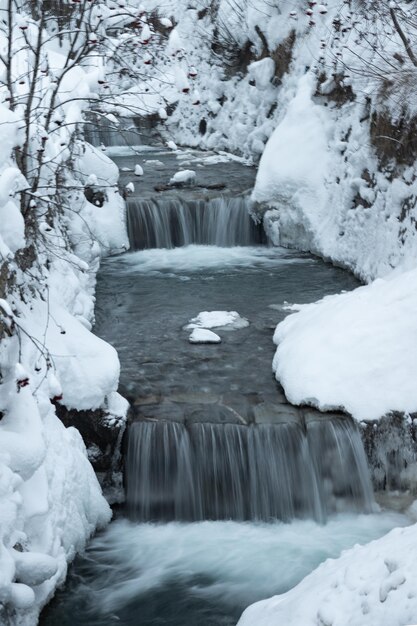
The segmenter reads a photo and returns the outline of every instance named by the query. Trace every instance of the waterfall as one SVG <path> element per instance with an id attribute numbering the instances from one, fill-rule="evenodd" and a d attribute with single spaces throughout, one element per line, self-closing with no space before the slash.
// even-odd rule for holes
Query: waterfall
<path id="1" fill-rule="evenodd" d="M 93 118 L 85 122 L 84 127 L 84 136 L 86 141 L 96 147 L 103 145 L 107 147 L 124 146 L 137 146 L 144 143 L 143 139 L 148 137 L 151 128 L 142 121 L 139 128 L 133 119 L 127 118 L 119 118 L 119 126 L 115 124 L 103 117 L 98 119 Z"/>
<path id="2" fill-rule="evenodd" d="M 256 245 L 264 242 L 264 237 L 262 225 L 256 225 L 249 213 L 249 199 L 244 197 L 232 198 L 221 197 L 209 200 L 198 200 L 190 201 L 172 197 L 168 199 L 132 199 L 128 201 L 127 214 L 127 223 L 131 249 L 135 250 L 149 248 L 170 248 L 192 244 L 201 244 L 221 246 L 226 247 Z"/>
<path id="3" fill-rule="evenodd" d="M 278 519 L 286 521 L 299 517 L 311 517 L 323 523 L 329 514 L 347 506 L 352 510 L 371 512 L 373 505 L 373 495 L 364 452 L 359 433 L 352 421 L 341 419 L 326 420 L 322 419 L 302 425 L 297 423 L 250 425 L 196 423 L 190 424 L 159 421 L 139 421 L 132 424 L 128 433 L 126 472 L 127 503 L 130 516 L 134 519 L 143 521 L 172 520 L 268 520 Z"/>

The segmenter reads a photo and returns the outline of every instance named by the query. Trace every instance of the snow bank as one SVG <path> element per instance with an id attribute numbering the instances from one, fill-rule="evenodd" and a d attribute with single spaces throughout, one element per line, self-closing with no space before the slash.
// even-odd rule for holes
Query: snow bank
<path id="1" fill-rule="evenodd" d="M 89 224 L 94 235 L 94 239 L 99 242 L 102 253 L 110 254 L 128 249 L 129 245 L 127 236 L 125 220 L 125 204 L 118 190 L 119 171 L 114 162 L 100 150 L 85 142 L 81 156 L 77 159 L 76 166 L 86 186 L 92 186 L 94 192 L 103 192 L 104 202 L 99 206 L 94 205 L 90 202 L 83 202 L 81 217 L 84 223 L 78 226 L 82 229 L 85 223 Z M 91 185 L 91 175 L 96 176 L 96 181 Z"/>
<path id="2" fill-rule="evenodd" d="M 322 221 L 328 194 L 326 182 L 331 162 L 327 140 L 329 122 L 321 107 L 313 103 L 312 94 L 315 89 L 315 77 L 308 73 L 299 80 L 296 96 L 289 105 L 285 116 L 268 142 L 262 155 L 252 199 L 256 202 L 267 202 L 272 199 L 281 206 L 282 221 L 292 221 L 301 225 L 303 229 L 315 232 Z M 299 229 L 293 228 L 297 233 L 296 245 L 303 245 L 299 238 Z"/>
<path id="3" fill-rule="evenodd" d="M 401 626 L 417 624 L 417 603 L 415 589 L 416 570 L 415 557 L 417 526 L 392 530 L 388 535 L 365 546 L 357 546 L 345 552 L 339 559 L 326 561 L 289 592 L 255 604 L 246 609 L 237 626 L 304 626 L 341 626 L 356 625 Z"/>
<path id="4" fill-rule="evenodd" d="M 327 297 L 318 303 L 302 306 L 300 312 L 291 315 L 278 325 L 274 338 L 277 348 L 273 366 L 277 378 L 284 387 L 288 399 L 295 404 L 309 403 L 323 410 L 341 407 L 359 420 L 376 419 L 393 410 L 409 412 L 417 411 L 417 391 L 415 383 L 417 376 L 417 353 L 409 347 L 417 344 L 417 292 L 413 287 L 417 278 L 417 269 L 401 274 L 396 273 L 385 279 L 378 279 L 371 284 L 340 295 Z"/>
<path id="5" fill-rule="evenodd" d="M 14 164 L 12 149 L 22 146 L 23 132 L 22 106 L 13 113 L 7 109 L 5 89 L 1 87 L 0 121 L 2 132 L 0 151 L 0 387 L 0 623 L 32 626 L 36 623 L 41 609 L 65 578 L 68 564 L 96 530 L 109 522 L 111 513 L 88 459 L 85 446 L 77 430 L 65 427 L 56 415 L 55 405 L 62 403 L 68 408 L 83 409 L 100 408 L 107 417 L 123 423 L 127 405 L 116 392 L 120 364 L 114 349 L 93 335 L 95 278 L 101 255 L 110 251 L 119 251 L 128 246 L 124 220 L 124 204 L 117 190 L 118 169 L 108 158 L 73 136 L 87 103 L 84 98 L 94 97 L 101 63 L 93 54 L 84 67 L 76 65 L 66 72 L 55 101 L 49 133 L 33 121 L 30 127 L 30 145 L 35 155 L 41 136 L 44 167 L 40 170 L 40 191 L 33 194 L 29 208 L 37 229 L 30 228 L 26 239 L 24 220 L 20 210 L 20 191 L 29 185 Z M 17 81 L 29 71 L 30 54 L 21 34 L 17 33 L 13 55 L 16 89 L 23 91 L 28 87 Z M 58 74 L 63 67 L 64 55 L 45 42 L 45 61 L 50 71 Z M 39 81 L 46 112 L 51 76 L 46 73 Z M 55 209 L 57 177 L 61 182 L 59 209 Z M 29 40 L 36 32 L 36 23 L 30 19 Z M 92 203 L 87 200 L 88 187 L 98 202 Z M 16 253 L 27 247 L 19 262 Z M 18 94 L 23 104 L 27 95 Z M 0 43 L 5 44 L 2 30 Z"/>
<path id="6" fill-rule="evenodd" d="M 0 424 L 0 439 L 2 443 L 0 466 L 0 550 L 2 555 L 0 573 L 0 602 L 6 611 L 11 605 L 18 609 L 20 624 L 36 624 L 39 609 L 53 593 L 56 585 L 64 581 L 68 562 L 84 547 L 87 539 L 97 528 L 106 524 L 111 516 L 110 509 L 102 497 L 93 471 L 87 459 L 84 445 L 78 432 L 74 429 L 66 429 L 56 417 L 52 406 L 47 398 L 40 396 L 36 403 L 32 394 L 33 390 L 28 386 L 19 392 L 9 389 L 8 404 L 4 403 L 4 393 L 0 394 L 0 409 L 6 413 Z M 0 605 L 0 622 L 4 615 Z"/>

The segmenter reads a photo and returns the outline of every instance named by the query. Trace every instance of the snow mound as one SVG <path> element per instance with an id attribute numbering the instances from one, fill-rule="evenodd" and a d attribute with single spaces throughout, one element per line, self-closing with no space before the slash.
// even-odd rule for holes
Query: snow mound
<path id="1" fill-rule="evenodd" d="M 189 323 L 185 326 L 185 330 L 200 328 L 210 329 L 213 328 L 223 328 L 227 330 L 237 330 L 249 326 L 249 323 L 247 319 L 242 317 L 235 311 L 205 311 L 198 314 L 197 317 L 191 319 Z"/>
<path id="2" fill-rule="evenodd" d="M 417 279 L 417 269 L 401 274 L 395 272 L 386 279 L 379 279 L 367 286 L 361 287 L 352 292 L 327 297 L 317 303 L 303 306 L 299 312 L 286 318 L 276 329 L 274 340 L 278 346 L 273 365 L 276 376 L 283 386 L 287 397 L 294 404 L 312 403 L 322 410 L 341 406 L 359 420 L 377 419 L 392 410 L 412 412 L 417 410 L 417 352 L 410 347 L 417 345 L 417 292 L 412 287 Z"/>
<path id="3" fill-rule="evenodd" d="M 211 331 L 207 329 L 201 328 L 194 328 L 194 329 L 189 337 L 189 342 L 193 344 L 216 344 L 221 343 L 221 339 L 218 335 Z"/>
<path id="4" fill-rule="evenodd" d="M 329 626 L 369 625 L 388 626 L 401 626 L 417 624 L 417 602 L 415 588 L 417 569 L 415 558 L 415 538 L 417 530 L 416 525 L 406 528 L 397 528 L 384 537 L 364 546 L 357 546 L 347 551 L 338 559 L 329 559 L 289 592 L 257 603 L 246 609 L 237 626 L 315 626 L 319 624 Z"/>
<path id="5" fill-rule="evenodd" d="M 320 106 L 313 103 L 312 94 L 315 88 L 313 76 L 307 75 L 300 79 L 296 96 L 289 105 L 287 113 L 270 138 L 262 155 L 253 196 L 254 201 L 267 202 L 275 198 L 299 207 L 308 216 L 310 212 L 317 213 L 326 200 L 325 182 L 329 160 L 327 137 L 326 119 Z"/>
<path id="6" fill-rule="evenodd" d="M 169 181 L 170 185 L 194 184 L 196 179 L 196 172 L 192 170 L 183 170 L 176 173 Z"/>

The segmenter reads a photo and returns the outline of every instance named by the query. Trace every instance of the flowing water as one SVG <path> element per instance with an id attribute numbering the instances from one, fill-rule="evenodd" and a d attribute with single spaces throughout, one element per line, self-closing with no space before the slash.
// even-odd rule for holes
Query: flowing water
<path id="1" fill-rule="evenodd" d="M 93 539 L 84 556 L 78 557 L 70 572 L 66 587 L 46 610 L 41 621 L 42 626 L 214 626 L 234 626 L 244 608 L 250 603 L 290 589 L 325 559 L 338 556 L 342 550 L 358 543 L 365 543 L 386 533 L 393 527 L 405 525 L 408 521 L 403 515 L 392 513 L 374 515 L 342 515 L 334 517 L 324 526 L 310 520 L 294 521 L 290 524 L 241 523 L 230 521 L 154 524 L 138 524 L 123 520 L 114 521 L 106 532 Z"/>
<path id="2" fill-rule="evenodd" d="M 346 509 L 371 512 L 373 503 L 372 492 L 360 436 L 347 420 L 313 421 L 303 429 L 298 422 L 275 424 L 219 424 L 140 421 L 134 423 L 130 429 L 126 469 L 128 513 L 131 518 L 143 521 L 182 520 L 279 520 L 290 521 L 297 517 L 309 517 L 322 522 L 343 503 Z"/>
<path id="3" fill-rule="evenodd" d="M 266 246 L 261 229 L 251 220 L 244 191 L 253 183 L 253 170 L 231 161 L 228 165 L 190 153 L 168 155 L 165 151 L 140 157 L 146 173 L 135 195 L 128 199 L 128 227 L 132 252 L 104 261 L 98 278 L 96 333 L 115 346 L 121 358 L 121 389 L 133 405 L 125 449 L 126 506 L 112 525 L 95 539 L 71 569 L 66 587 L 43 613 L 42 626 L 102 626 L 115 623 L 127 626 L 232 626 L 248 603 L 288 590 L 324 560 L 359 542 L 364 543 L 408 522 L 405 516 L 391 512 L 377 512 L 360 437 L 353 421 L 338 414 L 322 417 L 316 410 L 291 407 L 271 373 L 273 329 L 288 313 L 288 303 L 307 303 L 358 284 L 349 273 L 304 254 Z M 236 311 L 249 322 L 245 327 L 222 327 L 213 329 L 222 337 L 219 345 L 190 345 L 188 322 L 202 311 Z M 180 163 L 186 167 L 202 165 L 199 176 L 204 184 L 198 189 L 170 189 L 155 193 L 157 182 L 167 182 Z M 118 158 L 126 184 L 140 156 Z M 221 195 L 213 189 L 218 180 L 227 187 Z"/>
<path id="4" fill-rule="evenodd" d="M 249 201 L 245 198 L 219 198 L 207 200 L 200 199 L 185 201 L 179 198 L 134 200 L 128 202 L 127 222 L 131 249 L 158 248 L 168 249 L 194 244 L 218 246 L 222 247 L 245 246 L 261 244 L 264 240 L 262 225 L 256 225 L 249 215 Z"/>

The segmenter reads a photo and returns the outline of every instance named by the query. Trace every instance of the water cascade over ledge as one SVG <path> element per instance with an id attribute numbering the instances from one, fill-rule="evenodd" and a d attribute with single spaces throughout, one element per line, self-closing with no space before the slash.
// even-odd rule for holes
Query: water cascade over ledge
<path id="1" fill-rule="evenodd" d="M 356 426 L 348 419 L 323 419 L 304 424 L 295 422 L 251 425 L 196 423 L 187 424 L 163 421 L 139 421 L 132 424 L 129 431 L 126 468 L 127 502 L 130 518 L 141 521 L 241 520 L 290 520 L 294 518 L 313 518 L 323 523 L 329 514 L 345 509 L 372 512 L 374 502 L 364 450 Z"/>
<path id="2" fill-rule="evenodd" d="M 187 200 L 177 197 L 168 198 L 130 199 L 127 205 L 127 223 L 131 249 L 136 250 L 150 248 L 170 248 L 195 244 L 213 245 L 225 247 L 258 245 L 266 241 L 261 224 L 256 224 L 249 213 L 249 199 L 245 197 L 223 197 L 206 200 Z"/>

